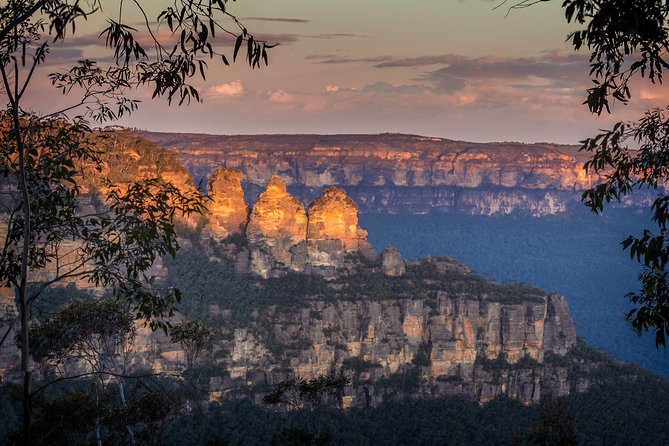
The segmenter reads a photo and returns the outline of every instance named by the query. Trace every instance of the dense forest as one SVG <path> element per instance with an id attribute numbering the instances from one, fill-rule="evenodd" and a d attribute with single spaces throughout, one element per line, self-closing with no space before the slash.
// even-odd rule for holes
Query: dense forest
<path id="1" fill-rule="evenodd" d="M 397 391 L 398 398 L 373 408 L 338 409 L 328 404 L 289 411 L 239 396 L 220 403 L 208 403 L 206 394 L 192 388 L 187 389 L 167 380 L 159 381 L 165 398 L 149 401 L 136 407 L 144 412 L 137 422 L 145 438 L 138 435 L 139 444 L 163 444 L 167 445 L 202 444 L 213 446 L 259 444 L 290 445 L 389 445 L 406 444 L 519 445 L 542 444 L 617 445 L 660 445 L 669 443 L 669 382 L 634 366 L 622 364 L 580 342 L 567 358 L 549 358 L 549 361 L 566 361 L 572 364 L 570 372 L 587 374 L 588 370 L 579 370 L 580 361 L 596 360 L 605 363 L 596 376 L 606 380 L 585 392 L 554 400 L 546 399 L 539 405 L 528 406 L 507 398 L 499 398 L 487 404 L 480 405 L 459 397 L 426 400 L 411 397 L 412 380 L 394 380 L 387 383 Z M 86 379 L 67 384 L 68 398 L 48 401 L 47 419 L 39 419 L 35 428 L 47 430 L 54 445 L 92 444 L 86 429 L 91 420 L 71 417 L 85 408 Z M 20 420 L 17 386 L 7 384 L 0 387 L 0 409 L 4 419 L 0 426 L 0 443 L 4 441 Z M 141 403 L 142 386 L 149 384 L 148 380 L 133 388 L 131 397 Z M 110 405 L 108 417 L 128 416 Z M 116 443 L 112 436 L 107 444 L 125 444 L 121 436 Z M 161 411 L 156 421 L 152 423 L 150 417 Z"/>
<path id="2" fill-rule="evenodd" d="M 170 444 L 246 445 L 250 444 L 305 445 L 387 445 L 410 444 L 422 445 L 437 444 L 486 445 L 564 444 L 597 445 L 657 445 L 669 443 L 669 383 L 638 370 L 639 379 L 634 382 L 618 378 L 618 374 L 625 369 L 612 364 L 609 373 L 610 382 L 560 400 L 548 400 L 537 406 L 525 406 L 510 399 L 499 399 L 482 406 L 460 398 L 425 400 L 402 399 L 373 408 L 342 410 L 323 408 L 286 412 L 279 411 L 244 400 L 212 405 L 208 410 L 197 411 L 174 422 L 167 429 Z M 583 355 L 601 355 L 591 349 L 583 347 Z"/>

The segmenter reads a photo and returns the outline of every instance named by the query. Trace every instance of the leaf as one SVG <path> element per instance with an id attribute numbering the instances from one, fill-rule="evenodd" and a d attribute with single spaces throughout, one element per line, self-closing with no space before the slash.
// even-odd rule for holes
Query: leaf
<path id="1" fill-rule="evenodd" d="M 233 55 L 233 61 L 236 61 L 237 55 L 242 44 L 243 40 L 243 35 L 239 35 L 236 40 Z"/>

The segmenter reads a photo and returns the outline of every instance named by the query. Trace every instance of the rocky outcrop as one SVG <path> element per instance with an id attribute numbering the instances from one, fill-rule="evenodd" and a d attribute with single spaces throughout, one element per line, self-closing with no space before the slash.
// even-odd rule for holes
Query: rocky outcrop
<path id="1" fill-rule="evenodd" d="M 241 184 L 243 173 L 234 169 L 220 168 L 214 171 L 207 184 L 208 191 L 208 195 L 211 200 L 208 204 L 210 216 L 209 221 L 213 238 L 223 238 L 236 234 L 240 235 L 245 233 L 249 208 L 244 198 L 244 192 Z"/>
<path id="2" fill-rule="evenodd" d="M 314 242 L 328 240 L 337 240 L 341 241 L 343 249 L 350 250 L 358 250 L 360 243 L 367 237 L 367 232 L 358 227 L 358 206 L 343 190 L 335 187 L 330 187 L 318 198 L 309 205 L 309 216 L 308 239 Z"/>
<path id="3" fill-rule="evenodd" d="M 381 255 L 382 267 L 383 273 L 388 276 L 394 277 L 401 276 L 405 273 L 406 269 L 405 263 L 400 253 L 396 248 L 392 247 L 388 247 L 383 250 Z"/>
<path id="4" fill-rule="evenodd" d="M 222 239 L 229 235 L 230 228 L 245 228 L 244 234 L 249 242 L 249 248 L 237 254 L 236 271 L 251 271 L 264 278 L 282 276 L 288 271 L 308 272 L 331 276 L 337 268 L 345 265 L 348 254 L 360 253 L 371 259 L 377 258 L 375 250 L 366 240 L 367 232 L 358 226 L 357 204 L 341 189 L 330 188 L 310 205 L 308 216 L 302 202 L 288 192 L 285 184 L 279 176 L 272 176 L 263 191 L 258 197 L 247 220 L 241 220 L 247 212 L 246 204 L 241 196 L 240 173 L 233 170 L 219 170 L 209 182 L 214 204 L 224 202 L 222 206 L 210 205 L 210 218 L 218 223 L 218 231 L 212 231 L 215 238 Z M 224 200 L 218 196 L 231 197 Z"/>
<path id="5" fill-rule="evenodd" d="M 308 263 L 313 267 L 326 266 L 339 267 L 343 265 L 346 253 L 359 252 L 372 258 L 376 255 L 374 249 L 366 240 L 367 232 L 358 226 L 358 208 L 356 203 L 348 196 L 344 190 L 334 187 L 330 187 L 319 197 L 310 204 L 308 212 L 309 220 L 307 237 L 308 251 Z"/>
<path id="6" fill-rule="evenodd" d="M 270 179 L 264 192 L 260 194 L 253 207 L 250 217 L 246 234 L 251 242 L 262 241 L 271 244 L 285 240 L 285 244 L 289 247 L 305 241 L 307 237 L 307 217 L 304 205 L 300 200 L 287 192 L 286 185 L 280 177 L 273 175 Z"/>
<path id="7" fill-rule="evenodd" d="M 548 297 L 547 306 L 547 319 L 545 343 L 547 349 L 556 353 L 563 355 L 567 352 L 569 345 L 564 342 L 565 339 L 571 340 L 576 338 L 575 326 L 574 327 L 565 297 L 558 294 L 552 294 Z"/>
<path id="8" fill-rule="evenodd" d="M 260 194 L 254 206 L 249 219 L 246 235 L 251 245 L 250 260 L 250 270 L 266 278 L 271 276 L 280 275 L 287 269 L 295 271 L 303 271 L 305 260 L 307 227 L 307 217 L 304 205 L 300 200 L 288 193 L 285 184 L 279 176 L 272 176 L 269 181 L 264 192 Z"/>

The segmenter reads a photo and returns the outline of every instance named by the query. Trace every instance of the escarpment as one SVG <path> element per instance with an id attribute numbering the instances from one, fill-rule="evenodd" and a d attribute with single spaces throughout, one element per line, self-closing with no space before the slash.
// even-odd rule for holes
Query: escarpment
<path id="1" fill-rule="evenodd" d="M 597 183 L 601 178 L 583 169 L 584 155 L 578 152 L 578 147 L 543 143 L 529 144 L 506 142 L 486 144 L 399 134 L 359 135 L 238 135 L 234 136 L 156 133 L 145 133 L 146 137 L 174 150 L 196 178 L 205 178 L 220 165 L 243 171 L 248 201 L 252 201 L 273 174 L 281 176 L 288 185 L 290 190 L 305 202 L 311 201 L 332 185 L 342 188 L 357 202 L 362 212 L 407 212 L 411 213 L 452 212 L 479 215 L 509 214 L 516 212 L 539 216 L 565 212 L 579 205 L 581 191 Z M 644 199 L 639 194 L 635 200 Z"/>
<path id="2" fill-rule="evenodd" d="M 576 342 L 574 327 L 563 297 L 520 284 L 499 285 L 480 277 L 449 257 L 406 262 L 403 275 L 389 275 L 383 259 L 372 261 L 359 261 L 353 268 L 325 280 L 319 276 L 290 272 L 282 277 L 260 282 L 249 277 L 200 295 L 200 305 L 210 308 L 209 315 L 223 333 L 213 348 L 216 359 L 209 385 L 216 398 L 242 391 L 262 394 L 264 388 L 292 376 L 307 378 L 335 372 L 349 376 L 354 384 L 346 389 L 345 400 L 348 406 L 374 406 L 402 395 L 413 398 L 460 395 L 483 403 L 503 395 L 530 404 L 538 402 L 543 395 L 560 396 L 585 389 L 590 385 L 580 377 L 570 376 L 568 359 L 555 360 L 569 354 Z M 167 350 L 169 354 L 146 359 L 146 367 L 168 370 L 178 368 L 178 352 L 172 347 L 161 345 L 155 334 L 145 340 L 153 351 Z M 234 260 L 234 248 L 220 253 L 217 263 L 202 262 L 197 277 L 210 268 L 212 273 Z M 179 263 L 170 266 L 170 277 L 183 279 L 193 273 Z M 396 256 L 392 254 L 394 270 L 398 264 Z M 407 389 L 406 382 L 413 382 L 415 386 Z"/>

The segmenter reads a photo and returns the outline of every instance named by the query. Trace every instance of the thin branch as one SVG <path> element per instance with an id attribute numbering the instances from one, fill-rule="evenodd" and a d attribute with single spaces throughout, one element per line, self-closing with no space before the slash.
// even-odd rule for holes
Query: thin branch
<path id="1" fill-rule="evenodd" d="M 157 373 L 138 375 L 127 375 L 110 372 L 100 371 L 93 371 L 70 376 L 63 376 L 55 379 L 43 385 L 32 392 L 31 396 L 36 397 L 43 392 L 49 387 L 60 382 L 92 376 L 111 376 L 117 378 L 136 379 L 149 378 L 161 376 L 169 376 L 181 378 L 180 375 L 163 372 Z"/>
<path id="2" fill-rule="evenodd" d="M 6 72 L 5 68 L 5 64 L 0 61 L 0 73 L 1 73 L 4 86 L 7 95 L 11 106 L 12 108 L 16 108 L 16 102 L 11 90 L 9 83 L 9 79 Z"/>
<path id="3" fill-rule="evenodd" d="M 35 14 L 38 10 L 42 8 L 47 4 L 49 0 L 42 0 L 37 2 L 28 8 L 20 14 L 16 16 L 10 21 L 6 27 L 0 29 L 0 41 L 4 40 L 9 34 L 13 31 L 22 23 L 27 20 Z"/>
<path id="4" fill-rule="evenodd" d="M 25 81 L 20 91 L 17 95 L 17 99 L 21 99 L 33 75 L 36 68 L 39 64 L 40 60 L 40 56 L 42 56 L 43 52 L 46 47 L 46 43 L 43 43 L 37 50 L 33 59 L 33 63 Z"/>
<path id="5" fill-rule="evenodd" d="M 14 326 L 18 320 L 18 316 L 11 321 L 9 326 L 7 330 L 0 341 L 0 346 L 1 348 L 4 344 L 10 333 L 14 328 Z"/>
<path id="6" fill-rule="evenodd" d="M 162 59 L 162 54 L 166 51 L 162 45 L 154 34 L 147 15 L 144 9 L 141 5 L 137 0 L 133 0 L 136 5 L 140 11 L 143 17 L 145 22 L 146 28 L 151 37 L 154 42 L 155 47 L 156 51 L 156 56 L 158 59 Z"/>
<path id="7" fill-rule="evenodd" d="M 513 10 L 524 9 L 532 6 L 539 3 L 551 1 L 552 0 L 522 0 L 508 7 L 505 17 L 508 17 Z M 501 3 L 493 7 L 493 10 L 497 10 L 509 2 L 509 0 L 503 0 Z"/>

